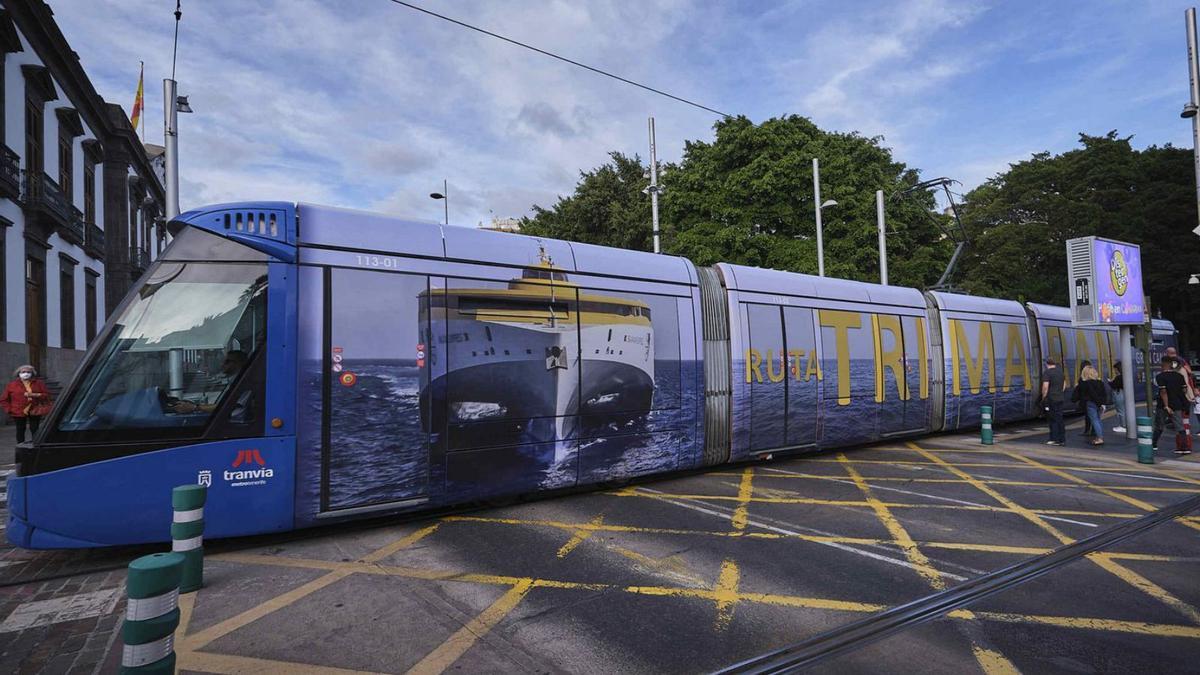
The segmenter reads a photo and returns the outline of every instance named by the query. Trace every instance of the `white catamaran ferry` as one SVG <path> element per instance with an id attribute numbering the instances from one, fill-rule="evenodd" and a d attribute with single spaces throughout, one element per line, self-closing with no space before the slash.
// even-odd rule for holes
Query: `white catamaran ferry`
<path id="1" fill-rule="evenodd" d="M 555 418 L 555 438 L 533 439 L 540 442 L 570 438 L 574 430 L 572 416 L 580 414 L 604 416 L 645 414 L 651 407 L 654 385 L 653 330 L 649 306 L 637 300 L 583 293 L 543 252 L 539 265 L 526 269 L 505 288 L 460 288 L 431 290 L 432 321 L 446 323 L 445 349 L 451 423 L 466 423 L 497 418 L 518 419 Z M 437 359 L 436 348 L 429 357 Z"/>

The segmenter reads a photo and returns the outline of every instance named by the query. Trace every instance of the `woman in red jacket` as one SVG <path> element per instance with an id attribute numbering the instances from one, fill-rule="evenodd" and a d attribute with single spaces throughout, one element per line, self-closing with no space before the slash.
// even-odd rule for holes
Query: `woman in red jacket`
<path id="1" fill-rule="evenodd" d="M 22 444 L 25 440 L 26 425 L 30 427 L 32 433 L 36 434 L 42 417 L 50 411 L 52 403 L 51 397 L 43 381 L 37 378 L 36 370 L 30 365 L 22 365 L 14 372 L 13 379 L 0 395 L 0 406 L 15 420 L 17 442 Z"/>

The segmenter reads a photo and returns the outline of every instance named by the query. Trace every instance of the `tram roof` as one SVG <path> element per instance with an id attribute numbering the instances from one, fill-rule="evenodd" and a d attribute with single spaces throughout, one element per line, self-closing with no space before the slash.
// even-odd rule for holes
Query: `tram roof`
<path id="1" fill-rule="evenodd" d="M 921 292 L 911 288 L 816 276 L 775 270 L 722 263 L 717 265 L 731 290 L 769 294 L 778 294 L 853 302 L 862 302 L 924 309 L 926 305 Z"/>
<path id="2" fill-rule="evenodd" d="M 351 209 L 303 203 L 269 202 L 242 202 L 207 206 L 183 213 L 171 222 L 176 226 L 188 224 L 221 234 L 287 261 L 295 260 L 296 247 L 322 247 L 348 249 L 374 253 L 451 261 L 522 267 L 539 266 L 547 257 L 556 268 L 569 273 L 587 273 L 693 285 L 697 283 L 693 265 L 682 257 L 606 247 L 517 234 L 446 225 Z M 274 230 L 259 231 L 260 214 L 275 214 L 287 225 Z M 254 228 L 238 229 L 237 224 L 254 221 Z"/>

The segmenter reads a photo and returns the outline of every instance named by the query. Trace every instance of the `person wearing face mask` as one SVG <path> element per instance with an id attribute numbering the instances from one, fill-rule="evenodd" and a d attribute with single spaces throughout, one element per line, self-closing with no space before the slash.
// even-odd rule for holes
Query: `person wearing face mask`
<path id="1" fill-rule="evenodd" d="M 23 443 L 26 439 L 26 426 L 36 435 L 42 417 L 49 413 L 52 406 L 52 399 L 43 381 L 37 378 L 36 369 L 30 365 L 22 365 L 15 370 L 12 380 L 0 395 L 0 405 L 15 422 L 17 443 Z"/>

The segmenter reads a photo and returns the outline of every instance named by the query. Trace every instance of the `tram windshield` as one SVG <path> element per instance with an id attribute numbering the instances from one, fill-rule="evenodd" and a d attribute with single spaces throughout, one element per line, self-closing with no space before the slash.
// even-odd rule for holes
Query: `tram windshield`
<path id="1" fill-rule="evenodd" d="M 234 389 L 240 377 L 265 343 L 267 271 L 266 264 L 238 263 L 159 262 L 118 317 L 104 343 L 71 396 L 56 428 L 79 441 L 125 438 L 124 431 L 153 429 L 160 438 L 193 435 L 201 430 Z M 233 418 L 254 408 L 251 398 L 263 394 L 241 386 L 232 405 Z"/>

